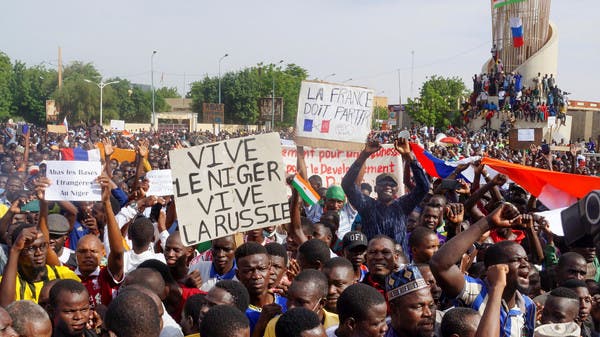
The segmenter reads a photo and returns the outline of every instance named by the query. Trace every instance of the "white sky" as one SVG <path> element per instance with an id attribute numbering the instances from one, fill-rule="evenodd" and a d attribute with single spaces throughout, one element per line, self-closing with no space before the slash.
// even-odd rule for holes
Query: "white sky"
<path id="1" fill-rule="evenodd" d="M 430 75 L 459 76 L 471 88 L 471 77 L 490 55 L 491 39 L 490 0 L 260 0 L 168 0 L 129 0 L 81 1 L 10 0 L 3 3 L 0 13 L 0 49 L 11 57 L 33 65 L 45 62 L 57 65 L 57 46 L 63 46 L 63 63 L 76 60 L 94 63 L 105 78 L 119 76 L 136 83 L 150 83 L 150 58 L 153 50 L 159 51 L 154 58 L 155 86 L 177 86 L 181 93 L 185 83 L 189 83 L 205 76 L 218 74 L 218 59 L 227 52 L 230 56 L 222 61 L 222 72 L 237 70 L 263 62 L 295 63 L 307 69 L 311 78 L 326 78 L 332 82 L 344 82 L 351 78 L 350 84 L 370 87 L 380 95 L 388 96 L 390 103 L 397 103 L 399 92 L 397 69 L 401 69 L 401 87 L 403 102 L 411 93 L 411 53 L 414 49 L 414 81 L 412 92 L 416 96 L 423 81 Z M 600 37 L 597 20 L 600 2 L 596 0 L 554 0 L 550 17 L 557 25 L 559 33 L 559 64 L 558 83 L 561 88 L 572 93 L 571 99 L 600 101 L 596 83 L 600 77 L 600 69 L 594 61 L 600 53 Z"/>

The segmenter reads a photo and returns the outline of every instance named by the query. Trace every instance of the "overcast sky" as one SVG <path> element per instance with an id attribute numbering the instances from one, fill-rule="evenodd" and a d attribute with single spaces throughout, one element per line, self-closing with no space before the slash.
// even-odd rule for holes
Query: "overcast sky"
<path id="1" fill-rule="evenodd" d="M 63 64 L 76 60 L 93 63 L 105 78 L 118 76 L 136 83 L 150 83 L 150 60 L 153 50 L 159 51 L 154 58 L 155 86 L 177 86 L 182 93 L 184 85 L 208 75 L 218 75 L 218 58 L 228 53 L 222 64 L 222 72 L 233 71 L 262 62 L 275 62 L 295 63 L 307 69 L 310 77 L 370 87 L 380 95 L 388 96 L 390 103 L 397 103 L 399 95 L 398 72 L 400 68 L 402 97 L 416 95 L 423 81 L 430 75 L 459 76 L 471 88 L 471 76 L 480 70 L 483 63 L 490 55 L 491 39 L 490 0 L 295 0 L 235 0 L 173 0 L 37 1 L 24 0 L 4 2 L 0 14 L 0 49 L 13 59 L 22 60 L 31 66 L 45 62 L 55 66 L 57 62 L 57 46 L 63 47 Z M 597 58 L 600 53 L 600 36 L 596 18 L 600 5 L 597 0 L 561 0 L 552 2 L 551 20 L 557 24 L 560 39 L 558 85 L 571 93 L 570 99 L 600 101 L 600 93 L 597 85 L 600 75 Z M 411 51 L 414 51 L 414 77 L 411 73 Z"/>

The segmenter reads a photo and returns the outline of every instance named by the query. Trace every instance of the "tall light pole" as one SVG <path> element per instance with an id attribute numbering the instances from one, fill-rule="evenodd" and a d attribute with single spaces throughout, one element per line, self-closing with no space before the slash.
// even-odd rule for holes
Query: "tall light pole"
<path id="1" fill-rule="evenodd" d="M 151 126 L 154 127 L 155 125 L 155 97 L 154 80 L 154 76 L 153 59 L 155 55 L 158 51 L 154 50 L 151 56 L 151 80 L 152 100 L 152 107 Z"/>
<path id="2" fill-rule="evenodd" d="M 275 91 L 275 73 L 273 68 L 272 73 L 272 114 L 271 127 L 271 131 L 275 130 L 274 129 L 274 122 L 275 104 L 275 95 L 274 97 Z M 279 65 L 283 63 L 285 61 L 281 60 L 280 60 L 277 65 Z"/>
<path id="3" fill-rule="evenodd" d="M 228 56 L 228 53 L 225 53 L 219 60 L 219 64 L 218 83 L 218 103 L 221 104 L 221 61 Z"/>
<path id="4" fill-rule="evenodd" d="M 119 81 L 113 81 L 105 83 L 106 82 L 101 81 L 98 83 L 96 83 L 87 79 L 84 79 L 85 82 L 91 83 L 97 85 L 100 89 L 100 127 L 103 128 L 102 120 L 103 114 L 103 87 L 113 84 L 121 82 Z"/>
<path id="5" fill-rule="evenodd" d="M 323 79 L 324 83 L 328 78 L 336 76 L 336 73 L 333 73 L 328 75 Z"/>

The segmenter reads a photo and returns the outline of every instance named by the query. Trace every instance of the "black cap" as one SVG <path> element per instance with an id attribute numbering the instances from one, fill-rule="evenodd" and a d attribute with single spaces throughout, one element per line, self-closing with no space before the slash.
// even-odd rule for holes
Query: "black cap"
<path id="1" fill-rule="evenodd" d="M 376 177 L 376 184 L 379 184 L 384 181 L 391 181 L 397 184 L 398 184 L 398 180 L 396 176 L 392 174 L 388 173 L 382 173 Z"/>
<path id="2" fill-rule="evenodd" d="M 345 249 L 352 249 L 356 247 L 363 246 L 366 248 L 368 246 L 368 242 L 367 238 L 364 233 L 363 233 L 359 231 L 350 231 L 344 235 L 342 245 L 344 250 Z"/>

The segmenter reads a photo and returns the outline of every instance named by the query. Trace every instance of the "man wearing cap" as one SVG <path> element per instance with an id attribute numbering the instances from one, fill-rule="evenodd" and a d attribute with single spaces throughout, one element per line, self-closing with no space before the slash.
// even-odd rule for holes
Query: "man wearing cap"
<path id="1" fill-rule="evenodd" d="M 387 235 L 403 246 L 404 251 L 408 251 L 408 241 L 406 237 L 408 216 L 412 211 L 422 200 L 429 190 L 429 182 L 422 168 L 412 153 L 408 140 L 402 138 L 395 140 L 395 148 L 401 155 L 404 162 L 410 165 L 415 182 L 415 187 L 407 194 L 397 199 L 398 187 L 398 179 L 391 173 L 382 173 L 376 179 L 375 191 L 377 195 L 377 200 L 363 194 L 355 183 L 360 170 L 369 156 L 381 149 L 381 144 L 375 141 L 368 142 L 365 147 L 342 180 L 342 186 L 350 202 L 358 211 L 361 218 L 362 230 L 369 240 L 379 234 Z"/>
<path id="2" fill-rule="evenodd" d="M 352 224 L 357 214 L 357 212 L 350 204 L 346 202 L 346 196 L 341 186 L 335 185 L 331 185 L 327 190 L 325 196 L 324 205 L 322 206 L 317 203 L 309 207 L 305 207 L 306 214 L 310 221 L 314 223 L 320 222 L 322 215 L 328 211 L 334 211 L 338 213 L 339 217 L 339 227 L 336 233 L 333 233 L 339 238 L 343 238 L 344 235 L 352 229 Z"/>
<path id="3" fill-rule="evenodd" d="M 345 234 L 342 241 L 343 250 L 342 251 L 343 256 L 351 262 L 353 266 L 355 277 L 358 282 L 362 282 L 368 271 L 368 269 L 365 264 L 365 257 L 368 244 L 366 236 L 361 231 L 352 231 Z"/>
<path id="4" fill-rule="evenodd" d="M 55 251 L 62 265 L 69 267 L 71 269 L 77 268 L 77 264 L 75 254 L 75 252 L 69 248 L 65 247 L 65 242 L 69 233 L 69 222 L 63 215 L 57 214 L 49 214 L 47 219 L 49 231 L 49 247 Z"/>
<path id="5" fill-rule="evenodd" d="M 389 275 L 386 279 L 386 293 L 390 309 L 391 322 L 385 337 L 434 337 L 434 332 L 436 306 L 432 297 L 429 286 L 422 276 L 418 268 L 413 265 L 407 265 L 402 269 Z"/>

